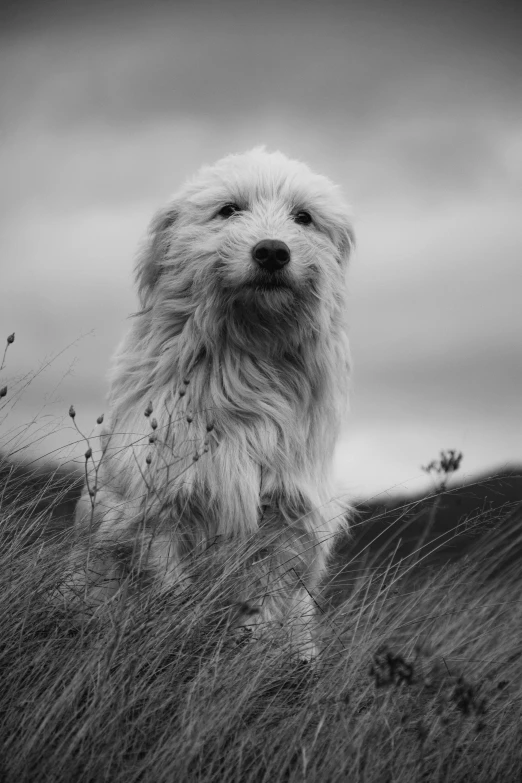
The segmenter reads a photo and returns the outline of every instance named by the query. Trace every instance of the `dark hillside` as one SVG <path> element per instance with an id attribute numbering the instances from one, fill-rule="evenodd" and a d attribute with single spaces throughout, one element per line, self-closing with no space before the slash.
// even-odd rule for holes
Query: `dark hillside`
<path id="1" fill-rule="evenodd" d="M 51 465 L 36 467 L 32 464 L 11 462 L 0 455 L 0 520 L 3 536 L 8 538 L 18 532 L 24 531 L 24 539 L 28 544 L 38 539 L 47 539 L 71 526 L 75 507 L 83 482 L 83 477 L 77 470 L 61 468 Z"/>
<path id="2" fill-rule="evenodd" d="M 403 568 L 410 568 L 418 575 L 423 571 L 455 562 L 476 550 L 485 541 L 495 537 L 504 539 L 503 531 L 509 528 L 511 537 L 516 536 L 518 529 L 522 534 L 522 467 L 514 467 L 498 474 L 482 476 L 471 482 L 455 486 L 430 496 L 399 497 L 384 503 L 380 502 L 362 503 L 356 507 L 351 537 L 340 542 L 335 559 L 335 590 L 343 595 L 350 591 L 361 573 L 368 567 L 379 570 L 398 564 Z M 510 561 L 519 556 L 522 561 L 522 546 L 510 549 Z"/>

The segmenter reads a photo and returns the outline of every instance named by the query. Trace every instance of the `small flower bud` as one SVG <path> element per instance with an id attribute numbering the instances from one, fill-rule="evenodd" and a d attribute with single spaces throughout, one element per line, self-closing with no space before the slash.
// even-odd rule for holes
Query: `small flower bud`
<path id="1" fill-rule="evenodd" d="M 206 430 L 208 433 L 212 432 L 214 428 L 214 424 L 212 423 L 208 423 L 206 427 Z"/>
<path id="2" fill-rule="evenodd" d="M 86 450 L 85 455 L 85 457 L 86 461 L 90 459 L 92 456 L 92 448 L 90 447 Z"/>
<path id="3" fill-rule="evenodd" d="M 97 424 L 99 425 L 103 423 L 104 418 L 104 414 L 102 413 L 97 419 Z"/>
<path id="4" fill-rule="evenodd" d="M 6 396 L 7 392 L 7 386 L 3 386 L 5 387 L 0 388 L 0 398 L 2 398 Z"/>
<path id="5" fill-rule="evenodd" d="M 150 453 L 146 456 L 146 461 L 147 465 L 150 465 L 152 461 L 152 457 Z"/>
<path id="6" fill-rule="evenodd" d="M 95 490 L 91 489 L 89 489 L 89 493 L 90 497 L 94 498 L 96 493 L 95 494 Z"/>
<path id="7" fill-rule="evenodd" d="M 148 439 L 149 444 L 154 444 L 156 441 L 156 436 L 155 434 L 151 434 L 149 437 L 149 441 Z"/>
<path id="8" fill-rule="evenodd" d="M 158 425 L 157 420 L 154 418 L 152 418 L 150 422 L 151 428 L 154 430 L 156 430 Z"/>
<path id="9" fill-rule="evenodd" d="M 10 344 L 14 343 L 15 338 L 15 334 L 14 332 L 8 336 L 7 339 L 7 343 Z"/>
<path id="10" fill-rule="evenodd" d="M 193 461 L 196 462 L 199 460 L 200 456 L 197 451 L 193 456 Z"/>
<path id="11" fill-rule="evenodd" d="M 193 417 L 190 415 L 189 414 L 186 418 L 187 421 L 190 425 L 193 421 Z"/>
<path id="12" fill-rule="evenodd" d="M 69 416 L 74 420 L 76 413 L 75 409 L 73 405 L 71 405 L 69 409 Z"/>
<path id="13" fill-rule="evenodd" d="M 188 378 L 184 378 L 183 381 L 183 383 L 187 386 L 189 385 L 190 381 Z"/>
<path id="14" fill-rule="evenodd" d="M 186 390 L 184 389 L 180 389 L 179 394 L 180 398 L 181 397 L 185 396 L 186 392 Z"/>
<path id="15" fill-rule="evenodd" d="M 145 417 L 149 417 L 152 413 L 153 411 L 152 402 L 149 402 L 148 406 L 147 407 L 144 412 Z"/>

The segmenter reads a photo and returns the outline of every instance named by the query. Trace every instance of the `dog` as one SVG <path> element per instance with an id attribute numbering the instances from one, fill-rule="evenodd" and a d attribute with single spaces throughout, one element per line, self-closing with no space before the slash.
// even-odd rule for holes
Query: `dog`
<path id="1" fill-rule="evenodd" d="M 183 591 L 200 580 L 220 580 L 225 572 L 234 574 L 233 628 L 250 630 L 256 639 L 282 630 L 304 657 L 317 654 L 314 638 L 315 594 L 325 574 L 334 538 L 346 525 L 346 506 L 335 498 L 330 478 L 333 453 L 347 402 L 350 364 L 346 325 L 346 270 L 355 240 L 349 211 L 336 186 L 307 167 L 278 153 L 256 148 L 244 154 L 231 155 L 199 171 L 154 218 L 137 258 L 136 277 L 140 306 L 115 356 L 110 379 L 109 412 L 101 433 L 100 454 L 86 454 L 87 481 L 75 515 L 79 531 L 89 531 L 90 560 L 77 549 L 71 582 L 95 605 L 116 597 L 129 573 L 148 579 L 158 591 Z"/>

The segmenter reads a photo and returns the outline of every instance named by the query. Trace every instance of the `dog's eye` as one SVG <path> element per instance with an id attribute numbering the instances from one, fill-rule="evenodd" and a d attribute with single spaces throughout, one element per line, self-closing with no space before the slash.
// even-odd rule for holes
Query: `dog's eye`
<path id="1" fill-rule="evenodd" d="M 234 203 L 224 205 L 219 211 L 218 214 L 224 218 L 228 218 L 237 213 L 241 211 L 241 209 L 238 205 Z"/>
<path id="2" fill-rule="evenodd" d="M 298 224 L 304 225 L 308 225 L 312 223 L 312 218 L 310 214 L 306 211 L 303 210 L 298 212 L 294 216 L 294 221 Z"/>

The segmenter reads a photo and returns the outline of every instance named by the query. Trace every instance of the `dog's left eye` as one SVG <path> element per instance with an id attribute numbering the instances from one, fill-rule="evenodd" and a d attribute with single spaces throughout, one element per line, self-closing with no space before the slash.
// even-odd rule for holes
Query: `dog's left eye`
<path id="1" fill-rule="evenodd" d="M 296 213 L 293 217 L 295 223 L 303 225 L 308 225 L 312 223 L 312 218 L 310 214 L 306 211 L 303 210 Z"/>
<path id="2" fill-rule="evenodd" d="M 225 205 L 219 210 L 218 214 L 224 218 L 228 218 L 237 213 L 241 211 L 241 209 L 236 203 L 230 203 Z"/>

